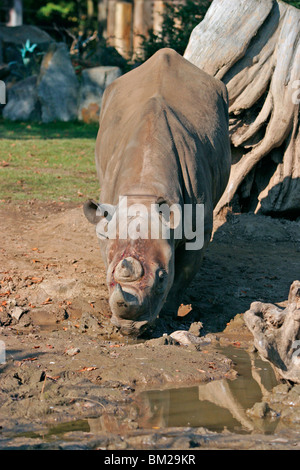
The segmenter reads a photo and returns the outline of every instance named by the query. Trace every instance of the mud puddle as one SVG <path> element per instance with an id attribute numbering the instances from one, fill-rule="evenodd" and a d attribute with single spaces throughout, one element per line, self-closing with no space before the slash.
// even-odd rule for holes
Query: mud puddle
<path id="1" fill-rule="evenodd" d="M 142 420 L 144 427 L 154 428 L 181 427 L 203 427 L 214 432 L 221 432 L 228 431 L 238 433 L 251 433 L 255 431 L 270 434 L 274 433 L 277 425 L 275 417 L 259 421 L 259 425 L 246 414 L 256 403 L 261 401 L 266 391 L 270 391 L 278 384 L 272 368 L 269 364 L 263 361 L 255 354 L 250 355 L 247 351 L 231 347 L 221 348 L 221 353 L 233 360 L 238 377 L 234 380 L 223 379 L 196 386 L 145 391 L 141 395 L 145 414 Z"/>
<path id="2" fill-rule="evenodd" d="M 170 429 L 179 428 L 205 428 L 208 432 L 221 433 L 227 432 L 241 434 L 261 433 L 270 435 L 275 433 L 278 422 L 277 415 L 269 416 L 264 419 L 260 416 L 253 414 L 251 409 L 257 403 L 261 401 L 266 392 L 270 392 L 278 383 L 271 366 L 256 354 L 231 346 L 219 347 L 220 353 L 231 359 L 234 363 L 237 376 L 234 380 L 226 379 L 217 380 L 191 387 L 184 387 L 144 390 L 128 405 L 123 406 L 123 412 L 119 414 L 120 419 L 116 419 L 109 413 L 101 413 L 101 415 L 69 422 L 64 422 L 49 427 L 38 433 L 30 432 L 19 433 L 10 439 L 23 437 L 33 439 L 42 437 L 44 443 L 50 443 L 61 439 L 65 442 L 72 441 L 75 435 L 80 439 L 81 445 L 91 443 L 94 438 L 119 427 L 123 433 L 130 433 L 132 429 L 132 420 L 136 422 L 136 428 L 141 432 L 148 430 L 160 430 L 166 438 Z"/>

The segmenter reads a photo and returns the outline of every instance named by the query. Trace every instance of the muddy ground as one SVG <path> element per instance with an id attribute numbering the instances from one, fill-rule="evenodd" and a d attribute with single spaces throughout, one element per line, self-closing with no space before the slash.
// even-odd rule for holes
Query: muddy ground
<path id="1" fill-rule="evenodd" d="M 24 448 L 177 449 L 226 448 L 230 449 L 299 448 L 300 416 L 300 387 L 276 382 L 277 387 L 268 391 L 262 389 L 262 401 L 242 416 L 231 408 L 237 404 L 225 403 L 224 407 L 237 414 L 241 425 L 238 432 L 214 432 L 202 426 L 170 427 L 158 412 L 153 422 L 153 406 L 143 399 L 145 390 L 166 389 L 173 387 L 188 387 L 211 383 L 235 383 L 239 374 L 232 350 L 251 353 L 252 339 L 243 321 L 243 314 L 254 300 L 269 302 L 285 307 L 290 285 L 299 276 L 300 246 L 300 223 L 249 214 L 228 214 L 226 220 L 217 220 L 213 238 L 197 276 L 186 293 L 184 303 L 193 309 L 183 309 L 174 321 L 159 320 L 150 338 L 134 341 L 122 336 L 111 324 L 104 268 L 98 248 L 94 227 L 86 223 L 81 207 L 57 203 L 32 202 L 19 204 L 0 203 L 1 234 L 0 259 L 0 337 L 5 363 L 0 364 L 0 448 Z M 199 330 L 199 321 L 203 326 L 189 346 L 177 342 L 169 335 L 176 330 Z M 276 423 L 272 432 L 267 432 L 262 424 L 266 419 Z M 249 359 L 249 371 L 253 361 Z"/>

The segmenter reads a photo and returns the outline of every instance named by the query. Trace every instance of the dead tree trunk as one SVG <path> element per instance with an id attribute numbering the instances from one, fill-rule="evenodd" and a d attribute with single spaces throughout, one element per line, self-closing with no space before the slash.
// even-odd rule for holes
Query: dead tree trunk
<path id="1" fill-rule="evenodd" d="M 227 188 L 216 209 L 216 213 L 233 201 L 235 194 L 239 200 L 242 210 L 251 210 L 272 215 L 284 215 L 294 218 L 300 215 L 300 144 L 299 121 L 300 86 L 300 10 L 277 0 L 214 0 L 202 22 L 193 30 L 184 57 L 208 73 L 222 80 L 227 86 L 229 96 L 230 130 L 233 160 L 231 175 Z"/>
<path id="2" fill-rule="evenodd" d="M 274 367 L 276 373 L 279 377 L 296 383 L 300 383 L 300 282 L 297 280 L 293 282 L 290 288 L 287 307 L 283 310 L 272 304 L 266 304 L 259 302 L 253 302 L 248 310 L 244 315 L 245 322 L 254 337 L 254 345 L 262 357 L 270 361 Z"/>

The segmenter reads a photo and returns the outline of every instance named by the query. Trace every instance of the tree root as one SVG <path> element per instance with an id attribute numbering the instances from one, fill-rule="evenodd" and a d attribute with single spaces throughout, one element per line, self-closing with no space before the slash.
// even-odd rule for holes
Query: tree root
<path id="1" fill-rule="evenodd" d="M 296 280 L 291 284 L 288 300 L 288 304 L 285 309 L 281 309 L 272 304 L 267 304 L 259 302 L 253 302 L 248 310 L 244 315 L 244 319 L 247 326 L 253 335 L 255 346 L 261 356 L 271 362 L 278 376 L 291 382 L 300 383 L 300 281 Z"/>
<path id="2" fill-rule="evenodd" d="M 229 205 L 251 171 L 254 167 L 256 171 L 251 185 L 247 185 L 247 194 L 243 191 L 243 198 L 254 197 L 256 205 L 256 212 L 260 211 L 267 214 L 295 212 L 299 211 L 300 200 L 299 115 L 300 87 L 300 10 L 279 1 L 267 0 L 260 2 L 253 0 L 240 0 L 236 2 L 229 0 L 214 0 L 211 5 L 204 19 L 192 32 L 184 57 L 208 73 L 222 80 L 227 86 L 229 98 L 230 133 L 232 145 L 240 150 L 241 156 L 239 162 L 233 162 L 231 176 L 226 189 L 215 210 L 216 214 Z M 275 172 L 265 175 L 265 170 L 260 170 L 260 162 L 270 156 L 269 163 L 271 171 L 274 164 L 272 156 L 273 149 L 279 149 L 280 155 Z M 261 176 L 265 176 L 266 180 L 261 184 Z"/>

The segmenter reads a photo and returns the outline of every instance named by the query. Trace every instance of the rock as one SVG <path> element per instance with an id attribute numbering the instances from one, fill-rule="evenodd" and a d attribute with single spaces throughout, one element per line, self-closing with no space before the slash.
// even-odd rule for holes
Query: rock
<path id="1" fill-rule="evenodd" d="M 77 108 L 79 85 L 66 45 L 63 43 L 50 44 L 48 51 L 44 57 L 41 66 L 40 74 L 38 80 L 37 92 L 41 105 L 42 122 L 50 122 L 55 120 L 62 121 L 68 121 L 76 119 L 77 115 Z"/>
<path id="2" fill-rule="evenodd" d="M 203 341 L 201 339 L 188 331 L 182 330 L 178 330 L 170 334 L 170 336 L 181 344 L 186 345 L 192 345 L 199 344 Z"/>
<path id="3" fill-rule="evenodd" d="M 79 331 L 82 333 L 86 332 L 88 329 L 88 333 L 93 335 L 94 334 L 98 334 L 100 329 L 99 322 L 99 320 L 88 312 L 85 312 L 81 317 L 79 325 Z"/>
<path id="4" fill-rule="evenodd" d="M 102 99 L 102 96 L 106 87 L 112 83 L 115 79 L 121 76 L 121 70 L 119 67 L 107 66 L 101 66 L 86 69 L 82 71 L 82 80 L 81 84 L 79 102 L 78 119 L 87 122 L 98 122 Z"/>
<path id="5" fill-rule="evenodd" d="M 24 310 L 20 307 L 16 307 L 12 310 L 11 315 L 11 316 L 17 320 L 18 322 L 19 320 L 23 314 L 24 312 L 25 314 L 25 310 Z"/>
<path id="6" fill-rule="evenodd" d="M 142 344 L 153 347 L 158 346 L 163 346 L 170 345 L 179 346 L 180 344 L 178 341 L 171 336 L 165 333 L 164 335 L 158 338 L 155 338 L 148 340 L 144 343 Z"/>
<path id="7" fill-rule="evenodd" d="M 203 326 L 202 322 L 193 322 L 190 327 L 188 332 L 192 334 L 197 337 L 200 337 L 200 332 L 203 327 Z"/>
<path id="8" fill-rule="evenodd" d="M 80 351 L 80 349 L 78 348 L 72 347 L 74 348 L 70 348 L 65 351 L 66 354 L 70 356 L 73 356 L 79 353 Z"/>
<path id="9" fill-rule="evenodd" d="M 0 62 L 4 62 L 8 63 L 14 60 L 21 60 L 21 54 L 19 50 L 28 39 L 31 44 L 37 44 L 37 49 L 40 51 L 46 51 L 50 44 L 55 41 L 44 31 L 35 26 L 27 25 L 12 27 L 0 26 Z"/>
<path id="10" fill-rule="evenodd" d="M 7 103 L 3 110 L 3 118 L 13 121 L 17 121 L 40 120 L 41 116 L 41 112 L 36 89 L 37 75 L 32 76 L 18 82 L 8 90 Z"/>
<path id="11" fill-rule="evenodd" d="M 45 300 L 45 296 L 55 299 L 58 298 L 67 299 L 72 297 L 78 293 L 79 286 L 78 282 L 74 279 L 64 279 L 60 280 L 51 280 L 43 281 L 38 288 L 37 297 L 38 301 Z"/>
<path id="12" fill-rule="evenodd" d="M 247 410 L 247 414 L 253 417 L 260 418 L 264 418 L 266 415 L 270 410 L 269 405 L 265 402 L 257 402 L 259 403 L 255 403 L 253 407 L 251 409 Z"/>

